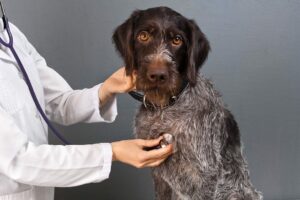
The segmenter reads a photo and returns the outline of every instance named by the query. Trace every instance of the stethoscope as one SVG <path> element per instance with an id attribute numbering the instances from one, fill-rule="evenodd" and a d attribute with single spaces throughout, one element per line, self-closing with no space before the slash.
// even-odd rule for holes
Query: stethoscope
<path id="1" fill-rule="evenodd" d="M 0 44 L 1 44 L 6 47 L 9 48 L 13 55 L 17 64 L 23 75 L 25 81 L 28 87 L 33 100 L 36 106 L 36 107 L 44 120 L 52 131 L 53 134 L 65 144 L 70 144 L 62 135 L 52 124 L 49 119 L 48 119 L 41 106 L 34 91 L 33 87 L 24 67 L 19 57 L 14 48 L 13 42 L 13 38 L 9 25 L 8 19 L 5 14 L 1 1 L 0 2 L 0 16 L 2 16 L 2 17 L 4 28 L 7 32 L 9 40 L 10 41 L 6 42 L 0 37 Z"/>

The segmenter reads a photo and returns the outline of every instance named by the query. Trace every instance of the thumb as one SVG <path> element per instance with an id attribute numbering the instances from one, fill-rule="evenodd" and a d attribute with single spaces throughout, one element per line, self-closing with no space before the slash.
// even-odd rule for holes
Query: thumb
<path id="1" fill-rule="evenodd" d="M 143 146 L 144 147 L 153 147 L 159 145 L 160 141 L 164 138 L 161 136 L 160 137 L 156 139 L 145 140 L 144 139 L 142 144 Z"/>

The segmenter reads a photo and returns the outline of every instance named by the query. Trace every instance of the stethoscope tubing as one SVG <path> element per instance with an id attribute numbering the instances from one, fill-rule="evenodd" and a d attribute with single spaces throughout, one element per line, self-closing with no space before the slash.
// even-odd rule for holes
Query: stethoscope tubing
<path id="1" fill-rule="evenodd" d="M 10 41 L 6 42 L 0 37 L 0 43 L 6 47 L 9 48 L 14 57 L 17 64 L 23 75 L 25 81 L 27 85 L 33 100 L 40 114 L 48 126 L 56 137 L 63 143 L 67 145 L 70 144 L 62 135 L 53 125 L 48 118 L 42 108 L 39 102 L 35 92 L 28 75 L 23 64 L 22 63 L 14 47 L 13 42 L 13 36 L 11 32 L 7 18 L 4 14 L 2 18 L 4 23 L 4 28 L 7 32 L 9 40 Z"/>

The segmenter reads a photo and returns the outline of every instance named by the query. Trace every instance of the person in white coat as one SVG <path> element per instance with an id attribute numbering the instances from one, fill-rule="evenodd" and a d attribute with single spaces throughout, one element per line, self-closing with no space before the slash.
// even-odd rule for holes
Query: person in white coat
<path id="1" fill-rule="evenodd" d="M 54 187 L 68 187 L 103 181 L 109 177 L 112 161 L 116 160 L 139 168 L 156 166 L 163 162 L 172 152 L 172 144 L 160 149 L 145 151 L 143 147 L 152 147 L 158 145 L 162 138 L 151 140 L 142 140 L 136 139 L 107 143 L 84 145 L 48 145 L 48 127 L 41 117 L 32 99 L 26 84 L 10 51 L 0 44 L 0 175 L 0 200 L 54 200 Z M 68 125 L 80 122 L 113 122 L 117 114 L 115 94 L 131 91 L 135 86 L 134 76 L 125 76 L 124 66 L 112 75 L 103 83 L 88 89 L 73 90 L 59 74 L 47 66 L 46 62 L 16 26 L 10 24 L 11 30 L 14 37 L 14 46 L 28 73 L 39 101 L 47 115 L 51 120 L 59 124 Z M 7 34 L 4 30 L 2 21 L 0 21 L 0 37 L 7 41 Z"/>

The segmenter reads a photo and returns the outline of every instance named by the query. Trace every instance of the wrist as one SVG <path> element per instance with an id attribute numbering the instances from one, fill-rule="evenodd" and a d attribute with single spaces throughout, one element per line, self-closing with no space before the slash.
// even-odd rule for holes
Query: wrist
<path id="1" fill-rule="evenodd" d="M 112 87 L 110 87 L 110 85 L 107 80 L 105 81 L 104 81 L 101 88 L 101 92 L 106 96 L 111 96 L 116 92 L 112 91 Z"/>
<path id="2" fill-rule="evenodd" d="M 105 82 L 104 82 L 99 89 L 98 93 L 100 104 L 100 106 L 104 105 L 108 99 L 110 99 L 114 94 L 111 90 L 110 92 L 110 88 L 109 88 L 107 83 Z"/>
<path id="3" fill-rule="evenodd" d="M 112 161 L 116 161 L 117 160 L 116 157 L 116 143 L 114 142 L 111 143 L 112 151 Z"/>

